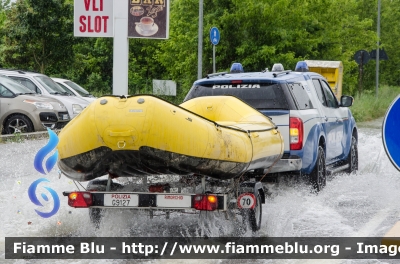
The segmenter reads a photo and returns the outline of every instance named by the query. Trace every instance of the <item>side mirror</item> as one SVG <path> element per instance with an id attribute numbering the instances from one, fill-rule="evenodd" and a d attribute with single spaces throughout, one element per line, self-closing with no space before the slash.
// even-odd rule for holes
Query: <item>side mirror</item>
<path id="1" fill-rule="evenodd" d="M 340 102 L 340 106 L 345 107 L 349 107 L 353 105 L 354 99 L 354 98 L 350 96 L 344 96 L 346 95 L 342 96 L 341 97 Z"/>

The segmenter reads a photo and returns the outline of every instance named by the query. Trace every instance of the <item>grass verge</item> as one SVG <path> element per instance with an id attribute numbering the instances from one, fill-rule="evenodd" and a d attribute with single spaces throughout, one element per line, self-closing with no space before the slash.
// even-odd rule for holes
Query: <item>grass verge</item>
<path id="1" fill-rule="evenodd" d="M 356 96 L 353 106 L 350 108 L 355 119 L 357 123 L 358 122 L 370 121 L 378 118 L 384 116 L 389 106 L 393 101 L 400 93 L 400 87 L 390 86 L 380 86 L 378 92 L 378 96 L 377 98 L 374 91 L 364 91 L 361 96 Z"/>

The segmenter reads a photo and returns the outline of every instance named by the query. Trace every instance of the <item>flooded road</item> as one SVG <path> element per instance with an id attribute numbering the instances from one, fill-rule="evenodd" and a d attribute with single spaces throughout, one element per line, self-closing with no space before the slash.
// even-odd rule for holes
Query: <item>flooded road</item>
<path id="1" fill-rule="evenodd" d="M 389 161 L 382 145 L 381 132 L 381 120 L 359 124 L 359 171 L 355 174 L 338 174 L 328 178 L 326 188 L 317 195 L 310 193 L 309 188 L 301 184 L 294 185 L 285 183 L 268 185 L 270 194 L 263 208 L 262 227 L 257 236 L 286 237 L 323 237 L 327 236 L 346 237 L 381 237 L 400 219 L 400 174 Z M 199 226 L 198 215 L 176 213 L 171 215 L 171 219 L 167 219 L 163 216 L 158 216 L 151 220 L 143 212 L 125 210 L 108 210 L 98 231 L 90 223 L 87 210 L 70 208 L 67 204 L 67 198 L 61 195 L 63 191 L 72 191 L 78 189 L 71 180 L 63 176 L 59 178 L 56 167 L 46 177 L 50 182 L 46 184 L 59 194 L 61 205 L 57 214 L 49 218 L 42 218 L 36 214 L 35 209 L 42 211 L 51 210 L 52 204 L 39 208 L 32 204 L 28 196 L 28 188 L 32 182 L 43 176 L 34 169 L 33 160 L 37 151 L 46 144 L 48 140 L 33 140 L 22 143 L 0 144 L 0 169 L 3 181 L 0 187 L 0 209 L 1 213 L 0 224 L 0 262 L 11 263 L 25 263 L 24 259 L 17 261 L 4 259 L 4 238 L 14 236 L 32 237 L 37 236 L 76 236 L 83 237 L 94 236 L 98 237 L 161 236 L 193 237 L 205 235 L 212 236 L 229 236 L 234 234 L 234 225 L 222 217 L 212 218 L 206 228 Z M 321 263 L 325 261 L 287 260 L 273 261 L 269 260 L 251 260 L 247 263 Z M 144 263 L 197 263 L 196 261 L 180 260 L 173 261 L 153 260 L 143 260 Z M 201 260 L 202 263 L 242 263 L 247 261 L 239 260 Z M 66 260 L 37 260 L 30 263 L 72 263 Z M 126 263 L 121 260 L 100 260 L 96 263 Z M 74 263 L 91 263 L 91 260 L 73 260 Z M 342 263 L 366 263 L 353 260 L 347 260 Z M 375 260 L 368 263 L 386 263 L 388 262 Z"/>

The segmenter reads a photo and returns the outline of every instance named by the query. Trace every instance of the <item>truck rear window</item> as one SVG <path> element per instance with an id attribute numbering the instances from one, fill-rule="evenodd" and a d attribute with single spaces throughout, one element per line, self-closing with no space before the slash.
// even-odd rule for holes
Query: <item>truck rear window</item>
<path id="1" fill-rule="evenodd" d="M 186 97 L 185 101 L 195 98 L 204 96 L 208 96 L 231 95 L 236 97 L 244 101 L 248 104 L 257 109 L 289 109 L 288 103 L 280 85 L 278 84 L 219 84 L 215 84 L 197 85 L 192 88 Z"/>
<path id="2" fill-rule="evenodd" d="M 312 109 L 313 107 L 312 103 L 304 87 L 301 83 L 289 83 L 288 86 L 293 95 L 294 98 L 296 102 L 297 106 L 299 110 Z"/>

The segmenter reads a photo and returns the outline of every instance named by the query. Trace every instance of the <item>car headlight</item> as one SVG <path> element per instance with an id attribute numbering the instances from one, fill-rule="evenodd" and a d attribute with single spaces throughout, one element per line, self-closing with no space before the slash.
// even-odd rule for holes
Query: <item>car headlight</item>
<path id="1" fill-rule="evenodd" d="M 81 105 L 77 104 L 73 104 L 72 107 L 73 113 L 75 114 L 79 114 L 83 109 Z"/>
<path id="2" fill-rule="evenodd" d="M 51 104 L 47 102 L 41 102 L 30 100 L 25 100 L 22 102 L 27 103 L 28 103 L 32 104 L 36 106 L 36 108 L 41 109 L 53 109 L 53 108 L 52 104 Z"/>

